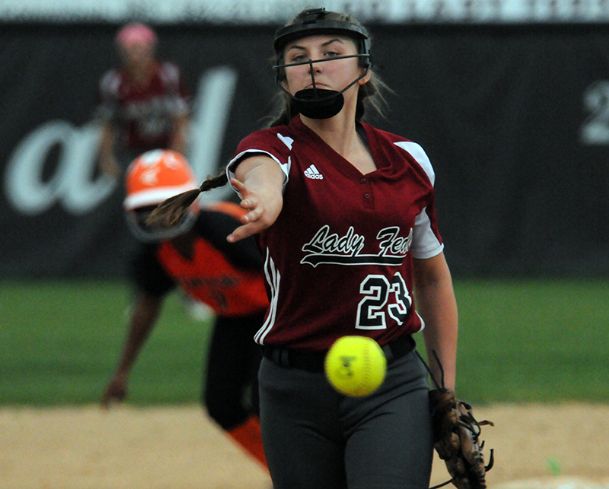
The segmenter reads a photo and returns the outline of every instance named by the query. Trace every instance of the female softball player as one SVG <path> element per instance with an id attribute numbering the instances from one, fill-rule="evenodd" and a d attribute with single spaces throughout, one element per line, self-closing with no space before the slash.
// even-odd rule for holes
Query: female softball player
<path id="1" fill-rule="evenodd" d="M 179 67 L 173 62 L 158 60 L 156 53 L 158 38 L 152 27 L 139 23 L 129 23 L 120 28 L 115 37 L 115 46 L 122 64 L 104 73 L 99 82 L 99 95 L 100 103 L 97 109 L 97 116 L 101 122 L 99 165 L 101 170 L 116 177 L 122 176 L 125 168 L 138 154 L 157 148 L 167 148 L 183 153 L 185 149 L 190 106 L 189 93 L 185 86 Z"/>
<path id="2" fill-rule="evenodd" d="M 415 352 L 413 334 L 422 331 L 433 375 L 454 390 L 457 334 L 457 306 L 435 214 L 433 167 L 419 144 L 363 122 L 366 109 L 375 108 L 382 85 L 372 69 L 368 30 L 349 15 L 315 9 L 303 11 L 274 35 L 277 80 L 283 96 L 281 109 L 271 127 L 252 133 L 241 141 L 225 175 L 205 181 L 200 188 L 160 207 L 150 220 L 170 223 L 197 193 L 230 181 L 247 212 L 238 227 L 226 237 L 231 244 L 255 235 L 265 258 L 264 269 L 271 297 L 264 323 L 253 338 L 264 350 L 259 373 L 260 409 L 264 446 L 275 489 L 427 489 L 432 465 L 432 431 L 426 371 Z M 385 381 L 377 391 L 365 398 L 347 398 L 332 390 L 322 371 L 325 354 L 338 337 L 356 334 L 372 337 L 382 346 L 389 364 Z"/>
<path id="3" fill-rule="evenodd" d="M 271 128 L 254 132 L 242 140 L 228 168 L 230 180 L 247 212 L 227 239 L 233 243 L 255 234 L 265 257 L 265 272 L 272 295 L 265 322 L 255 335 L 256 342 L 264 347 L 264 355 L 259 374 L 262 432 L 270 470 L 276 489 L 332 488 L 367 489 L 428 488 L 432 459 L 432 437 L 425 369 L 413 351 L 413 334 L 422 330 L 428 352 L 435 351 L 443 368 L 446 386 L 454 389 L 457 333 L 457 307 L 435 215 L 433 170 L 425 151 L 415 142 L 364 123 L 363 114 L 381 86 L 371 67 L 368 30 L 350 16 L 316 9 L 301 12 L 292 22 L 277 31 L 274 41 L 278 82 L 285 96 L 283 110 Z M 331 390 L 323 375 L 323 357 L 331 345 L 340 335 L 369 335 L 382 345 L 388 360 L 387 378 L 380 389 L 367 398 L 346 398 Z M 440 378 L 439 365 L 431 362 L 436 378 Z"/>
<path id="4" fill-rule="evenodd" d="M 182 220 L 170 228 L 158 229 L 145 225 L 145 219 L 150 210 L 165 199 L 197 185 L 187 161 L 179 153 L 168 150 L 152 150 L 138 157 L 129 167 L 126 176 L 126 196 L 124 204 L 129 226 L 143 246 L 132 261 L 131 276 L 136 289 L 135 301 L 131 309 L 128 334 L 116 371 L 103 393 L 102 404 L 107 407 L 110 402 L 124 400 L 127 390 L 128 378 L 140 350 L 155 324 L 165 297 L 172 290 L 178 287 L 189 296 L 208 305 L 216 314 L 212 338 L 207 357 L 207 374 L 202 383 L 205 394 L 202 400 L 211 418 L 251 455 L 265 465 L 257 413 L 258 405 L 256 376 L 261 356 L 259 348 L 251 339 L 262 323 L 268 303 L 262 272 L 262 260 L 254 240 L 244 240 L 237 248 L 226 242 L 225 235 L 239 225 L 238 218 L 245 212 L 238 205 L 229 203 L 219 203 L 202 209 L 194 202 Z M 243 400 L 249 390 L 251 394 L 249 402 Z"/>

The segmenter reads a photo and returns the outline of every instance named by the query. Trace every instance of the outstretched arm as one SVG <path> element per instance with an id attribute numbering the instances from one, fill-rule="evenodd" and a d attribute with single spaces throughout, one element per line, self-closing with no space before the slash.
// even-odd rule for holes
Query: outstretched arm
<path id="1" fill-rule="evenodd" d="M 239 193 L 241 197 L 240 205 L 249 211 L 241 219 L 242 225 L 236 228 L 226 239 L 230 242 L 235 242 L 258 233 L 269 227 L 275 222 L 281 211 L 283 204 L 283 197 L 282 193 L 285 176 L 278 164 L 270 158 L 265 156 L 254 156 L 241 161 L 235 171 L 236 178 L 231 179 L 231 184 Z"/>
<path id="2" fill-rule="evenodd" d="M 458 325 L 458 317 L 456 301 L 453 288 L 451 275 L 443 253 L 428 259 L 414 259 L 414 289 L 418 309 L 426 324 L 423 331 L 430 367 L 436 381 L 440 384 L 443 370 L 445 387 L 454 391 L 456 380 L 456 360 Z M 438 356 L 442 368 L 438 365 L 433 351 Z"/>
<path id="3" fill-rule="evenodd" d="M 160 311 L 162 303 L 162 299 L 145 293 L 139 293 L 132 310 L 129 325 L 129 329 L 118 366 L 113 376 L 106 387 L 101 400 L 102 407 L 108 407 L 112 401 L 121 401 L 127 396 L 127 391 L 128 377 L 139 353 L 150 332 L 154 327 Z"/>

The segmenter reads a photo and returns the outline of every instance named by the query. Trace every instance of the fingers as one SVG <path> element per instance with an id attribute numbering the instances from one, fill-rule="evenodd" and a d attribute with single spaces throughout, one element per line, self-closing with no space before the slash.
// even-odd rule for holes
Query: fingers
<path id="1" fill-rule="evenodd" d="M 231 178 L 231 185 L 238 191 L 241 197 L 240 207 L 249 211 L 240 218 L 242 225 L 236 228 L 232 233 L 227 236 L 227 241 L 233 243 L 251 236 L 260 232 L 272 225 L 281 209 L 281 205 L 275 202 L 281 199 L 274 198 L 273 194 L 267 188 L 263 186 L 254 192 L 250 191 L 246 185 L 236 178 Z"/>
<path id="2" fill-rule="evenodd" d="M 245 198 L 248 194 L 248 190 L 244 183 L 239 180 L 235 178 L 231 178 L 230 182 L 233 187 L 241 196 Z"/>
<path id="3" fill-rule="evenodd" d="M 114 403 L 120 403 L 125 399 L 126 395 L 126 387 L 121 383 L 117 384 L 117 381 L 114 381 L 107 386 L 103 394 L 102 398 L 100 402 L 102 408 L 107 409 Z"/>
<path id="4" fill-rule="evenodd" d="M 242 207 L 251 209 L 249 212 L 242 216 L 240 220 L 243 224 L 235 229 L 227 238 L 228 241 L 232 243 L 241 240 L 258 233 L 268 227 L 269 225 L 263 217 L 264 215 L 264 207 L 258 204 L 256 198 L 249 198 L 243 200 L 241 203 Z"/>
<path id="5" fill-rule="evenodd" d="M 240 204 L 242 208 L 249 209 L 253 209 L 257 207 L 259 203 L 257 198 L 251 196 L 241 200 Z"/>
<path id="6" fill-rule="evenodd" d="M 124 399 L 125 396 L 121 394 L 108 394 L 103 397 L 101 401 L 101 407 L 105 409 L 109 409 L 113 404 L 117 404 L 121 403 Z"/>
<path id="7" fill-rule="evenodd" d="M 108 393 L 105 393 L 101 400 L 101 407 L 104 409 L 109 409 L 113 399 L 112 395 Z"/>
<path id="8" fill-rule="evenodd" d="M 227 242 L 233 243 L 249 237 L 254 235 L 264 229 L 264 226 L 258 222 L 245 224 L 236 228 L 232 233 L 227 236 Z"/>
<path id="9" fill-rule="evenodd" d="M 260 206 L 255 208 L 243 216 L 242 216 L 241 220 L 244 224 L 251 223 L 258 221 L 262 216 L 263 212 L 263 208 Z"/>
<path id="10" fill-rule="evenodd" d="M 241 217 L 241 221 L 245 224 L 257 221 L 262 215 L 264 211 L 263 207 L 261 206 L 257 197 L 249 193 L 248 189 L 242 182 L 237 179 L 233 178 L 231 182 L 235 189 L 238 190 L 242 198 L 240 205 L 243 208 L 251 211 Z"/>

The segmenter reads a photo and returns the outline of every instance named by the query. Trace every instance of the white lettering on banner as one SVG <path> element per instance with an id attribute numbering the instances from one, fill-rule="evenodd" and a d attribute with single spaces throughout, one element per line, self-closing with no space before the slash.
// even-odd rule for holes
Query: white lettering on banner
<path id="1" fill-rule="evenodd" d="M 580 133 L 580 139 L 583 144 L 590 145 L 609 145 L 609 80 L 602 80 L 594 83 L 585 90 L 583 96 L 583 104 L 586 111 L 590 113 L 582 125 Z"/>
<path id="2" fill-rule="evenodd" d="M 94 176 L 99 144 L 100 129 L 98 124 L 92 122 L 81 127 L 75 127 L 66 121 L 56 120 L 46 123 L 32 131 L 18 144 L 7 163 L 4 184 L 5 193 L 8 201 L 18 212 L 28 215 L 36 215 L 45 212 L 55 204 L 61 204 L 66 211 L 74 215 L 81 215 L 94 209 L 107 199 L 116 188 L 117 182 L 107 175 Z M 226 66 L 207 71 L 200 79 L 190 128 L 188 156 L 196 175 L 201 178 L 217 173 L 223 137 L 236 84 L 237 76 L 236 71 Z M 51 150 L 59 146 L 59 157 L 53 174 L 43 180 L 43 169 Z M 204 200 L 219 200 L 231 191 L 225 187 L 204 194 Z"/>
<path id="3" fill-rule="evenodd" d="M 61 201 L 66 210 L 76 215 L 84 213 L 95 207 L 111 193 L 117 183 L 113 179 L 101 174 L 97 180 L 91 182 L 88 178 L 94 169 L 95 159 L 99 136 L 99 128 L 94 124 L 89 124 L 79 129 L 64 121 L 53 121 L 45 124 L 31 133 L 17 146 L 8 164 L 5 179 L 5 190 L 8 200 L 21 213 L 29 215 L 39 214 L 47 210 L 57 201 Z M 54 175 L 46 182 L 42 180 L 43 167 L 49 151 L 58 144 L 61 148 L 61 154 Z"/>
<path id="4" fill-rule="evenodd" d="M 237 81 L 237 75 L 236 70 L 222 66 L 208 71 L 200 80 L 195 102 L 189 140 L 191 144 L 188 152 L 189 160 L 197 177 L 202 179 L 217 172 L 224 134 Z M 232 193 L 230 188 L 226 186 L 202 194 L 201 199 L 205 201 L 214 201 L 226 198 Z"/>

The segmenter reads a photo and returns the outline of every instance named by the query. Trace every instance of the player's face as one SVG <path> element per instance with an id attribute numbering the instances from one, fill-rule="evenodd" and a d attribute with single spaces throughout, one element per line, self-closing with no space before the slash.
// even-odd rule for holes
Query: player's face
<path id="1" fill-rule="evenodd" d="M 119 51 L 124 63 L 129 66 L 135 66 L 144 65 L 154 59 L 154 44 L 135 42 L 128 45 L 121 46 Z"/>
<path id="2" fill-rule="evenodd" d="M 355 79 L 362 74 L 362 69 L 359 65 L 358 58 L 333 59 L 340 56 L 353 55 L 358 54 L 355 41 L 348 37 L 333 35 L 319 35 L 309 36 L 295 40 L 287 45 L 284 51 L 284 63 L 287 64 L 313 60 L 312 69 L 310 64 L 301 64 L 285 68 L 286 82 L 286 88 L 292 95 L 301 90 L 313 87 L 312 73 L 313 74 L 316 88 L 340 91 Z M 347 92 L 356 92 L 353 87 L 343 94 L 347 97 Z"/>

